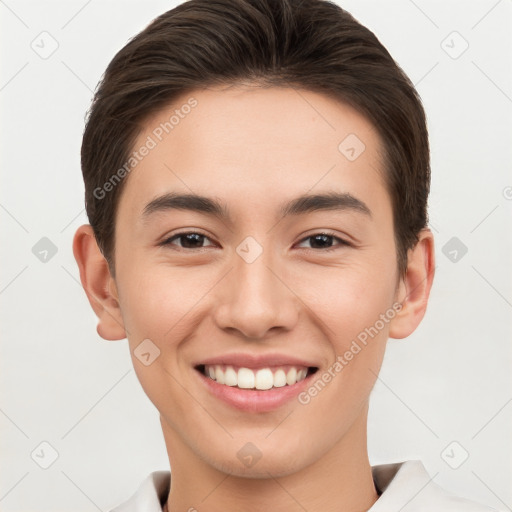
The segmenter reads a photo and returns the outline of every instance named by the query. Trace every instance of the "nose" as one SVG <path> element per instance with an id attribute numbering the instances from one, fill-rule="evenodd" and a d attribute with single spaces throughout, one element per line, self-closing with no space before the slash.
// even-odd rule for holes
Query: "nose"
<path id="1" fill-rule="evenodd" d="M 254 261 L 250 263 L 235 254 L 233 260 L 234 266 L 224 280 L 222 291 L 217 297 L 218 301 L 215 311 L 215 320 L 219 328 L 237 333 L 245 338 L 253 340 L 260 340 L 268 336 L 268 331 L 286 331 L 291 330 L 298 320 L 300 305 L 300 300 L 293 291 L 293 286 L 282 269 L 282 265 L 276 265 L 269 251 L 265 251 Z"/>

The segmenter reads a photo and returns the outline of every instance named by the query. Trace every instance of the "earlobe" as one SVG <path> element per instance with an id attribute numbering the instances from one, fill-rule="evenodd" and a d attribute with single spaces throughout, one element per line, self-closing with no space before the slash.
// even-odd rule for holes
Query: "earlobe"
<path id="1" fill-rule="evenodd" d="M 97 333 L 106 340 L 118 340 L 126 338 L 126 333 L 118 299 L 116 283 L 112 277 L 106 260 L 98 246 L 92 228 L 88 223 L 78 228 L 73 238 L 73 253 L 79 268 L 81 282 L 90 303 L 98 318 Z"/>
<path id="2" fill-rule="evenodd" d="M 406 276 L 400 282 L 395 299 L 402 304 L 402 308 L 390 323 L 389 337 L 399 339 L 409 336 L 419 325 L 425 314 L 434 276 L 435 266 L 434 239 L 431 230 L 426 228 L 420 232 L 418 241 L 414 248 L 409 250 Z"/>

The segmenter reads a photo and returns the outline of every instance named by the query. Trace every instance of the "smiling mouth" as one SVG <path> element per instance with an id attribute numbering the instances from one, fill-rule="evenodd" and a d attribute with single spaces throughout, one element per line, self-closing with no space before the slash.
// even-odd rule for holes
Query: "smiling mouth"
<path id="1" fill-rule="evenodd" d="M 194 368 L 205 376 L 215 381 L 220 384 L 241 389 L 247 389 L 266 390 L 288 386 L 292 386 L 297 383 L 314 374 L 319 369 L 316 367 L 308 367 L 289 365 L 252 369 L 244 367 L 238 367 L 231 365 L 216 364 L 214 365 L 198 365 Z"/>

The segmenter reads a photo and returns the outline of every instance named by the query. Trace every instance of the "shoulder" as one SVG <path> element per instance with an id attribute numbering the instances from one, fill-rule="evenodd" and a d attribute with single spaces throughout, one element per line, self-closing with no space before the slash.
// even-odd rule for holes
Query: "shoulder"
<path id="1" fill-rule="evenodd" d="M 130 498 L 114 508 L 109 511 L 111 512 L 162 512 L 162 503 L 164 503 L 170 488 L 170 471 L 161 470 L 152 472 L 143 480 L 134 494 Z"/>
<path id="2" fill-rule="evenodd" d="M 458 512 L 499 512 L 498 510 L 456 495 L 446 490 L 434 482 L 434 477 L 430 476 L 420 460 L 412 460 L 403 462 L 373 466 L 372 471 L 376 487 L 383 493 L 368 512 L 389 512 L 393 511 L 410 512 Z"/>

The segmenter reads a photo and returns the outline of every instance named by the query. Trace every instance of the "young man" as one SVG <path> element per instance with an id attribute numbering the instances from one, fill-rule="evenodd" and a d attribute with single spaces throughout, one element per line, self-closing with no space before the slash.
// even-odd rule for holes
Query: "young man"
<path id="1" fill-rule="evenodd" d="M 428 135 L 423 107 L 414 87 L 374 35 L 335 4 L 316 0 L 191 0 L 160 16 L 117 54 L 107 69 L 94 100 L 83 138 L 82 161 L 89 224 L 77 229 L 73 247 L 85 291 L 98 318 L 98 335 L 108 340 L 128 339 L 135 371 L 145 392 L 158 410 L 172 472 L 154 471 L 116 512 L 275 510 L 284 511 L 483 511 L 491 509 L 449 494 L 433 483 L 419 460 L 371 467 L 368 460 L 366 430 L 369 396 L 381 366 L 388 337 L 405 338 L 413 332 L 424 317 L 434 272 L 434 239 L 426 224 L 430 174 Z"/>

